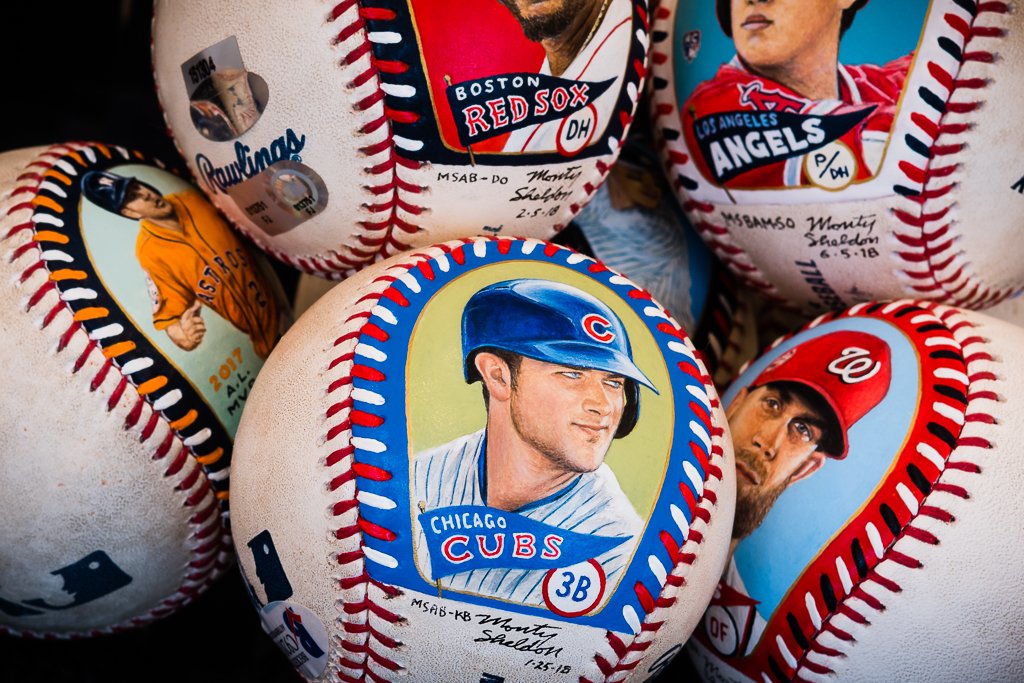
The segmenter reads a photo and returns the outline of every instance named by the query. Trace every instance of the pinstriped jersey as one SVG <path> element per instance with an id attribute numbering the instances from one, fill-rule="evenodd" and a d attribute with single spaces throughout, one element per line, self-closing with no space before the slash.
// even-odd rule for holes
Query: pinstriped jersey
<path id="1" fill-rule="evenodd" d="M 580 534 L 638 540 L 643 530 L 643 523 L 620 487 L 613 472 L 603 463 L 596 471 L 582 474 L 556 493 L 512 512 L 535 521 Z M 414 503 L 422 512 L 462 505 L 485 505 L 486 429 L 415 455 L 413 471 Z M 462 572 L 440 579 L 441 588 L 489 596 L 531 605 L 544 606 L 542 588 L 546 571 L 541 569 L 509 569 L 496 566 Z M 595 558 L 601 564 L 609 584 L 614 584 L 629 562 L 635 543 L 624 542 Z M 416 557 L 420 570 L 429 580 L 433 580 L 424 532 L 417 521 Z"/>
<path id="2" fill-rule="evenodd" d="M 164 197 L 174 208 L 181 230 L 168 229 L 145 219 L 141 220 L 136 247 L 136 255 L 152 286 L 154 328 L 161 330 L 173 324 L 197 299 L 251 338 L 256 354 L 266 359 L 277 338 L 279 321 L 278 303 L 274 293 L 246 246 L 198 191 L 190 189 Z"/>

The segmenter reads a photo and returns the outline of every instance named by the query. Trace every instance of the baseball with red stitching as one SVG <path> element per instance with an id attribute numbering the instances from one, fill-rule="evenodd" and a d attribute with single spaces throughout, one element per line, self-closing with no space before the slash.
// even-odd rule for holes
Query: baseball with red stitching
<path id="1" fill-rule="evenodd" d="M 985 311 L 989 315 L 1014 324 L 1020 326 L 1024 326 L 1024 296 L 1016 296 L 1005 300 Z"/>
<path id="2" fill-rule="evenodd" d="M 722 0 L 686 3 L 670 0 L 660 3 L 653 26 L 651 88 L 664 163 L 688 216 L 714 251 L 754 288 L 811 315 L 867 301 L 913 297 L 971 309 L 984 309 L 1024 288 L 1024 261 L 1004 255 L 1024 226 L 1024 166 L 1019 155 L 1024 135 L 1007 114 L 1022 106 L 1016 76 L 1024 67 L 1023 17 L 1016 2 L 961 0 L 918 0 L 896 3 L 862 0 L 817 0 L 811 4 L 786 0 Z"/>
<path id="3" fill-rule="evenodd" d="M 267 632 L 307 680 L 450 680 L 453 671 L 466 680 L 644 680 L 665 668 L 697 624 L 725 564 L 735 487 L 731 448 L 716 391 L 685 332 L 646 291 L 596 260 L 562 246 L 538 240 L 476 237 L 406 252 L 361 270 L 320 297 L 284 336 L 258 377 L 240 425 L 232 471 L 232 523 L 239 564 Z"/>
<path id="4" fill-rule="evenodd" d="M 173 613 L 202 594 L 234 561 L 228 525 L 228 467 L 234 432 L 252 381 L 288 320 L 287 308 L 277 305 L 283 291 L 267 261 L 220 217 L 198 189 L 145 155 L 108 143 L 72 143 L 11 151 L 0 155 L 0 277 L 6 290 L 0 310 L 0 364 L 4 369 L 4 396 L 0 403 L 0 474 L 4 492 L 0 504 L 0 632 L 31 637 L 93 636 L 138 627 Z"/>
<path id="5" fill-rule="evenodd" d="M 1024 478 L 1019 425 L 1024 329 L 983 313 L 920 300 L 860 303 L 842 312 L 825 314 L 779 340 L 748 366 L 722 395 L 736 458 L 737 497 L 729 563 L 703 619 L 688 643 L 688 651 L 700 677 L 706 682 L 859 681 L 1020 681 L 1024 676 L 1024 602 L 1019 589 L 1024 532 L 1016 520 L 1024 509 L 1019 490 Z"/>
<path id="6" fill-rule="evenodd" d="M 202 188 L 235 225 L 268 252 L 299 269 L 334 279 L 408 248 L 473 235 L 507 235 L 548 238 L 567 225 L 603 181 L 629 127 L 644 80 L 648 38 L 647 0 L 561 0 L 540 4 L 516 0 L 381 0 L 305 1 L 300 3 L 205 0 L 154 3 L 153 64 L 159 98 L 173 138 Z"/>

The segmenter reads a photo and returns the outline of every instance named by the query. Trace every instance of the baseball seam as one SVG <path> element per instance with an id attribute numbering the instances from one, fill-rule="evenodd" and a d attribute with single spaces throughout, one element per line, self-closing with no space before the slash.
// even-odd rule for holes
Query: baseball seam
<path id="1" fill-rule="evenodd" d="M 106 412 L 125 412 L 124 429 L 138 429 L 140 443 L 152 451 L 152 460 L 168 463 L 163 473 L 183 498 L 183 506 L 197 508 L 189 520 L 192 538 L 198 545 L 189 551 L 193 557 L 178 589 L 146 613 L 108 627 L 73 634 L 19 630 L 0 627 L 0 632 L 44 638 L 88 637 L 127 630 L 164 617 L 198 596 L 230 564 L 231 538 L 219 515 L 219 502 L 200 458 L 178 431 L 182 426 L 167 421 L 153 403 L 153 394 L 163 387 L 136 385 L 119 361 L 118 348 L 100 344 L 83 326 L 83 321 L 106 315 L 101 310 L 87 309 L 75 314 L 59 291 L 55 282 L 76 277 L 76 272 L 68 269 L 49 270 L 49 262 L 67 260 L 60 250 L 61 234 L 46 227 L 59 227 L 52 218 L 35 216 L 41 189 L 70 183 L 76 172 L 63 156 L 110 154 L 109 147 L 78 144 L 50 146 L 33 159 L 16 179 L 0 218 L 15 222 L 0 238 L 10 249 L 5 259 L 12 265 L 27 261 L 14 287 L 28 292 L 24 307 L 26 314 L 36 314 L 40 331 L 55 345 L 54 353 L 77 353 L 69 371 L 77 375 L 90 361 L 100 363 L 89 384 L 89 391 L 106 397 Z M 114 148 L 126 157 L 128 152 Z"/>
<path id="2" fill-rule="evenodd" d="M 1014 290 L 989 288 L 973 270 L 962 252 L 956 250 L 958 221 L 952 215 L 958 183 L 948 178 L 961 167 L 959 157 L 968 144 L 962 138 L 974 125 L 968 122 L 947 122 L 948 114 L 971 114 L 983 105 L 983 100 L 970 98 L 990 85 L 989 79 L 960 77 L 963 67 L 972 63 L 993 63 L 999 55 L 991 50 L 969 50 L 974 38 L 1006 39 L 1007 29 L 983 24 L 986 18 L 1009 13 L 1010 9 L 1006 2 L 978 2 L 962 0 L 957 3 L 967 17 L 948 11 L 942 18 L 949 33 L 939 36 L 937 43 L 943 54 L 952 56 L 957 65 L 955 73 L 947 70 L 937 61 L 928 61 L 926 68 L 933 81 L 919 90 L 922 99 L 929 108 L 912 114 L 911 119 L 920 132 L 906 135 L 907 147 L 922 158 L 921 163 L 903 159 L 898 165 L 909 186 L 895 184 L 894 193 L 906 200 L 906 208 L 893 208 L 893 214 L 906 228 L 893 232 L 902 249 L 893 255 L 902 261 L 906 285 L 914 295 L 929 298 L 940 296 L 950 305 L 972 308 L 987 308 L 1011 295 Z"/>
<path id="3" fill-rule="evenodd" d="M 978 389 L 977 382 L 996 379 L 987 365 L 995 361 L 986 349 L 986 340 L 973 333 L 973 325 L 956 310 L 932 302 L 901 300 L 887 304 L 861 303 L 844 312 L 821 315 L 803 329 L 809 329 L 841 317 L 856 315 L 867 308 L 900 315 L 912 315 L 911 324 L 925 328 L 940 327 L 950 334 L 963 352 L 966 375 L 941 367 L 934 380 L 950 384 L 949 394 L 962 396 L 963 407 L 941 400 L 930 406 L 920 406 L 930 426 L 928 438 L 916 444 L 917 453 L 923 455 L 940 471 L 934 481 L 916 485 L 919 490 L 927 490 L 919 504 L 904 483 L 897 484 L 896 490 L 903 509 L 895 509 L 881 503 L 887 528 L 881 530 L 871 521 L 857 532 L 854 552 L 840 554 L 835 560 L 842 596 L 835 596 L 835 585 L 829 580 L 829 599 L 808 592 L 803 598 L 808 617 L 816 630 L 806 634 L 791 612 L 788 632 L 776 636 L 773 652 L 768 655 L 769 671 L 760 672 L 765 681 L 816 681 L 818 677 L 834 674 L 828 660 L 845 656 L 844 652 L 821 642 L 826 635 L 835 642 L 851 644 L 856 641 L 847 624 L 869 627 L 868 614 L 886 609 L 880 594 L 901 592 L 900 584 L 886 577 L 886 569 L 895 566 L 917 570 L 924 567 L 907 546 L 915 542 L 937 545 L 941 538 L 912 523 L 919 519 L 934 519 L 949 523 L 955 518 L 942 502 L 943 498 L 967 499 L 970 493 L 961 485 L 948 481 L 947 473 L 981 474 L 974 449 L 992 449 L 992 444 L 985 436 L 965 434 L 971 424 L 989 424 L 995 420 L 981 403 L 1000 399 L 991 391 Z M 948 339 L 933 342 L 934 353 L 947 353 Z M 778 338 L 770 349 L 793 337 L 795 333 Z M 909 518 L 904 524 L 896 521 L 901 515 Z M 871 553 L 878 561 L 871 565 Z M 952 384 L 963 385 L 962 391 Z M 860 550 L 865 539 L 867 548 Z M 825 602 L 823 615 L 821 601 Z"/>
<path id="4" fill-rule="evenodd" d="M 338 540 L 358 541 L 358 549 L 336 554 L 334 559 L 344 573 L 338 580 L 345 597 L 339 601 L 339 622 L 344 633 L 338 640 L 344 653 L 338 661 L 337 679 L 350 683 L 367 679 L 384 683 L 403 666 L 392 655 L 403 644 L 381 631 L 373 622 L 403 623 L 406 619 L 389 608 L 386 601 L 403 593 L 400 588 L 375 581 L 366 570 L 365 561 L 372 550 L 376 561 L 394 559 L 365 546 L 365 535 L 387 543 L 397 538 L 396 533 L 363 517 L 358 479 L 382 481 L 393 475 L 386 470 L 355 459 L 356 451 L 381 452 L 383 445 L 368 437 L 352 437 L 352 426 L 381 427 L 384 417 L 353 406 L 353 378 L 376 383 L 388 379 L 379 369 L 359 363 L 359 356 L 378 357 L 382 351 L 372 345 L 390 338 L 386 327 L 394 317 L 378 302 L 407 307 L 410 301 L 392 284 L 401 279 L 413 293 L 420 290 L 417 278 L 434 279 L 436 270 L 447 272 L 454 264 L 463 265 L 468 259 L 485 257 L 489 246 L 506 255 L 515 243 L 510 239 L 477 237 L 444 243 L 408 255 L 407 260 L 391 265 L 361 293 L 333 347 L 329 368 L 337 375 L 326 391 L 333 397 L 325 414 L 326 442 L 334 442 L 324 464 L 332 470 L 328 488 L 338 496 L 330 511 L 342 524 L 334 533 Z M 659 532 L 660 541 L 674 563 L 668 571 L 653 554 L 647 560 L 662 591 L 654 597 L 640 581 L 633 588 L 645 613 L 642 620 L 627 606 L 637 635 L 627 641 L 608 631 L 605 637 L 615 656 L 614 660 L 595 651 L 594 662 L 608 681 L 619 679 L 638 665 L 683 587 L 716 506 L 724 459 L 724 429 L 713 422 L 719 404 L 712 381 L 685 332 L 646 291 L 592 259 L 561 246 L 536 240 L 517 241 L 526 255 L 539 248 L 552 260 L 556 253 L 570 263 L 591 262 L 590 272 L 610 271 L 614 285 L 630 287 L 626 296 L 650 303 L 645 312 L 659 333 L 673 337 L 668 346 L 679 355 L 678 369 L 702 382 L 707 403 L 699 403 L 695 392 L 689 404 L 694 413 L 690 448 L 703 468 L 702 476 L 694 466 L 684 467 L 689 481 L 677 481 L 683 502 L 693 511 L 690 523 L 674 504 L 672 513 L 683 543 L 678 543 L 668 529 Z M 378 406 L 383 398 L 364 388 L 359 402 Z"/>

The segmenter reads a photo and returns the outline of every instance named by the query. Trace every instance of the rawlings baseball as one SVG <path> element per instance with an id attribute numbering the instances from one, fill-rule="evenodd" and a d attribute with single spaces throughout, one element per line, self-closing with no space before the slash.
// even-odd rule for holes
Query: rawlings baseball
<path id="1" fill-rule="evenodd" d="M 231 564 L 233 553 L 228 526 L 228 469 L 234 434 L 251 384 L 290 317 L 273 271 L 215 211 L 199 190 L 140 153 L 105 144 L 71 143 L 6 152 L 0 158 L 0 273 L 7 293 L 0 308 L 0 367 L 6 368 L 0 411 L 0 478 L 4 483 L 0 513 L 0 632 L 37 637 L 91 636 L 136 627 L 172 613 L 198 596 Z"/>
<path id="2" fill-rule="evenodd" d="M 735 488 L 731 450 L 715 388 L 684 331 L 647 292 L 602 264 L 568 248 L 535 239 L 468 238 L 394 256 L 345 279 L 315 302 L 283 338 L 258 377 L 240 423 L 232 472 L 232 522 L 237 556 L 265 629 L 307 680 L 448 680 L 453 670 L 467 680 L 644 680 L 665 668 L 697 623 L 724 566 Z"/>
<path id="3" fill-rule="evenodd" d="M 1024 599 L 1020 593 L 1020 565 L 1024 557 L 1024 531 L 1017 521 L 1024 510 L 1021 425 L 1024 329 L 981 313 L 920 300 L 899 300 L 886 303 L 861 303 L 840 313 L 825 314 L 779 340 L 746 368 L 723 395 L 736 461 L 737 497 L 729 563 L 702 621 L 687 649 L 701 678 L 708 683 L 804 681 L 1024 681 Z"/>
<path id="4" fill-rule="evenodd" d="M 1024 262 L 1006 251 L 1024 228 L 1024 165 L 1020 156 L 1024 135 L 1013 114 L 1023 106 L 1017 76 L 1024 68 L 1024 17 L 1015 2 L 819 0 L 722 0 L 688 3 L 666 0 L 657 9 L 652 46 L 653 96 L 664 161 L 688 217 L 715 252 L 753 288 L 810 314 L 841 309 L 863 301 L 915 298 L 971 309 L 989 307 L 1024 288 Z"/>
<path id="5" fill-rule="evenodd" d="M 602 183 L 629 126 L 643 81 L 648 40 L 647 0 L 561 0 L 540 4 L 517 0 L 370 0 L 302 3 L 199 0 L 192 2 L 155 2 L 153 26 L 153 64 L 158 93 L 172 136 L 200 185 L 216 206 L 265 251 L 304 271 L 338 280 L 371 262 L 409 248 L 472 235 L 508 235 L 549 238 L 566 225 Z"/>

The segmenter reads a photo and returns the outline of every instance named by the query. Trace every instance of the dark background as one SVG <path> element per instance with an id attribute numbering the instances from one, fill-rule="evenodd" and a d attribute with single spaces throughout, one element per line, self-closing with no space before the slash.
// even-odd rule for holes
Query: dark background
<path id="1" fill-rule="evenodd" d="M 183 162 L 167 132 L 154 89 L 150 53 L 152 3 L 127 0 L 93 0 L 64 4 L 28 0 L 6 6 L 1 44 L 3 121 L 0 131 L 0 151 L 73 141 L 92 141 L 120 145 L 183 167 Z M 46 641 L 0 636 L 0 681 L 7 683 L 115 683 L 123 681 L 294 683 L 301 681 L 283 655 L 262 632 L 255 610 L 248 600 L 239 573 L 235 567 L 193 603 L 161 621 L 130 632 L 97 638 L 65 641 Z M 692 678 L 692 668 L 679 657 L 659 680 L 686 680 Z M 288 293 L 294 293 L 299 273 L 275 262 L 275 267 Z M 0 554 L 17 551 L 12 548 L 2 548 Z M 454 671 L 450 680 L 463 680 Z"/>

